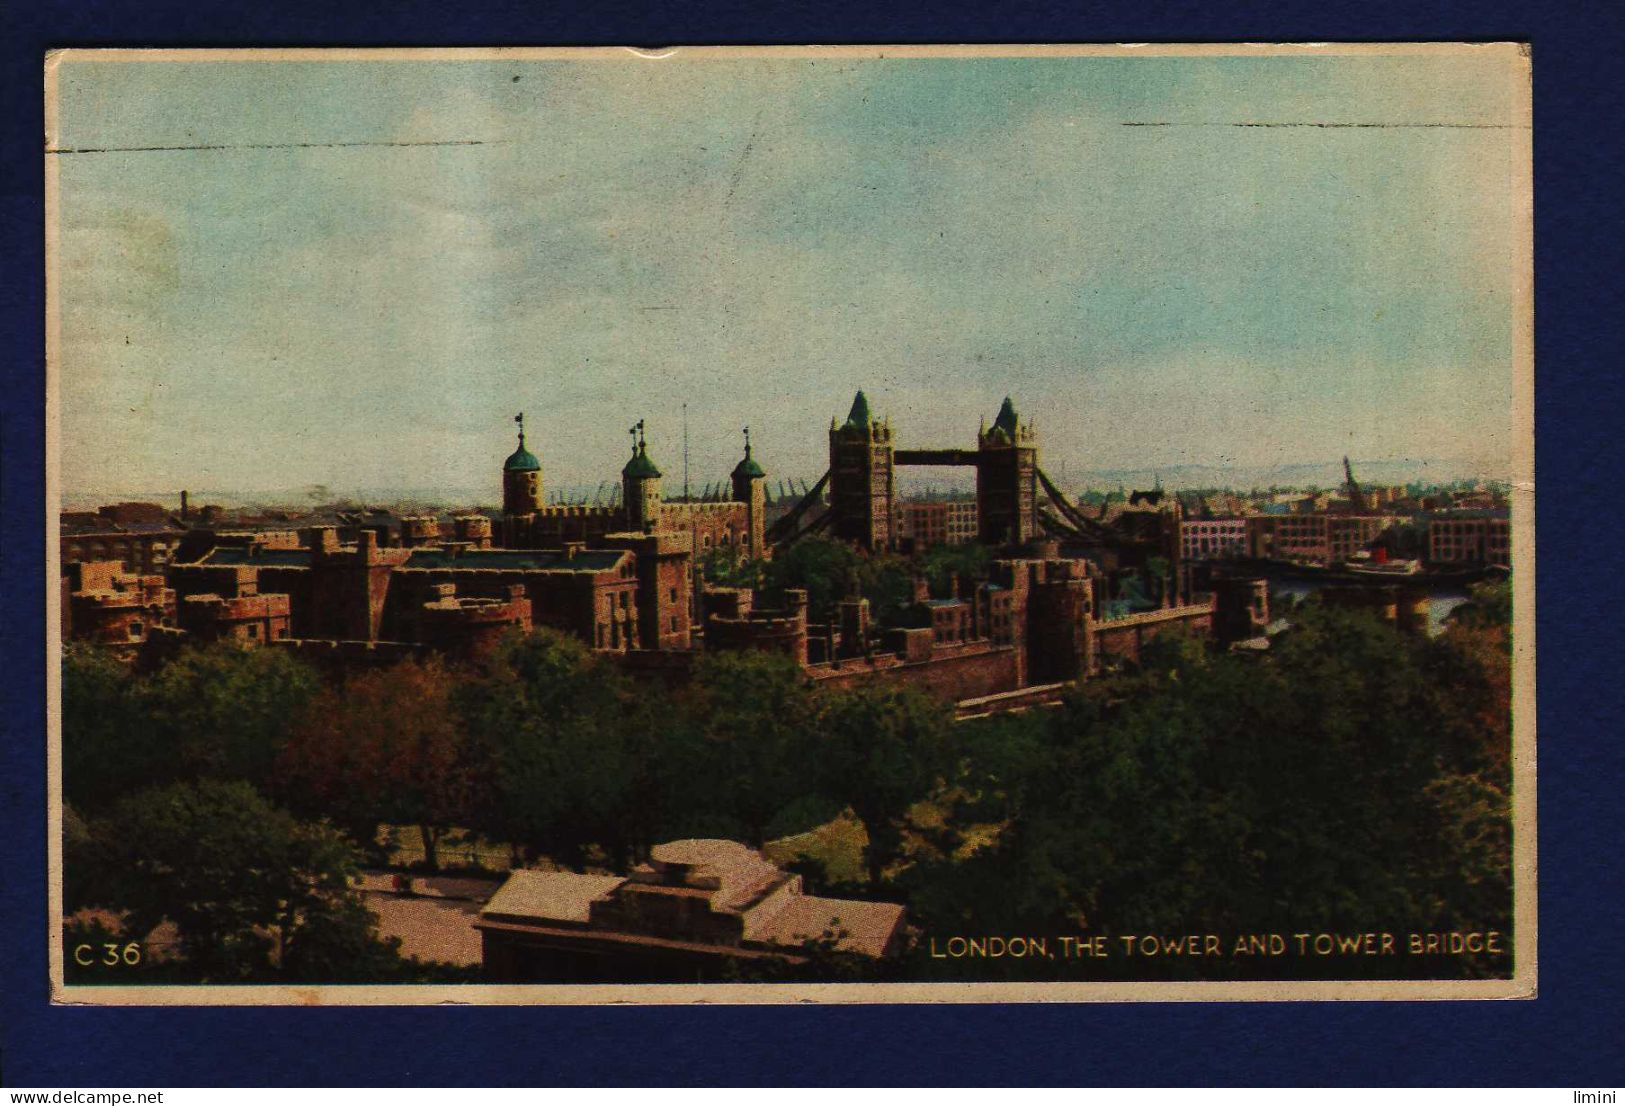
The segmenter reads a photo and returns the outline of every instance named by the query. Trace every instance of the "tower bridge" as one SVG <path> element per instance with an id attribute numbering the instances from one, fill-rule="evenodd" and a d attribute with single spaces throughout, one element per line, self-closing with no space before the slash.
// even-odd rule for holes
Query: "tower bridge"
<path id="1" fill-rule="evenodd" d="M 954 466 L 975 468 L 979 541 L 995 546 L 1021 545 L 1038 537 L 1044 521 L 1037 506 L 1038 468 L 1036 439 L 1030 422 L 1022 423 L 1010 398 L 1006 397 L 991 427 L 982 424 L 975 448 L 896 448 L 889 419 L 874 418 L 864 392 L 858 391 L 845 422 L 832 421 L 829 433 L 830 467 L 815 487 L 768 534 L 769 541 L 781 544 L 819 530 L 874 551 L 894 548 L 895 469 L 899 466 Z M 827 512 L 802 525 L 826 484 L 830 492 Z"/>

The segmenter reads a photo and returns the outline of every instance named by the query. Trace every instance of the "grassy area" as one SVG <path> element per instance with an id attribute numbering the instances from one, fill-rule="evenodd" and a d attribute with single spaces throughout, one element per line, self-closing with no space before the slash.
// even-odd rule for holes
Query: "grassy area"
<path id="1" fill-rule="evenodd" d="M 763 850 L 769 860 L 782 867 L 803 858 L 820 862 L 833 882 L 862 882 L 867 878 L 862 856 L 868 840 L 864 826 L 848 809 L 808 830 L 769 841 Z M 510 849 L 506 843 L 487 840 L 470 831 L 454 829 L 441 840 L 438 851 L 440 867 L 447 872 L 476 867 L 493 872 L 510 871 Z M 381 826 L 378 841 L 389 849 L 389 864 L 404 867 L 422 863 L 424 856 L 417 826 Z M 961 858 L 993 843 L 1002 827 L 991 823 L 960 827 L 961 844 L 955 852 Z M 943 827 L 950 804 L 923 800 L 909 810 L 909 823 L 926 832 Z M 935 855 L 919 833 L 905 835 L 905 859 L 892 870 L 893 874 L 921 857 Z M 554 868 L 546 859 L 537 861 L 532 867 Z"/>
<path id="2" fill-rule="evenodd" d="M 947 825 L 947 813 L 959 793 L 951 791 L 942 801 L 920 801 L 910 808 L 908 822 L 917 830 L 928 831 L 941 829 Z M 954 852 L 954 858 L 962 859 L 995 842 L 1004 827 L 996 822 L 956 826 L 961 842 Z M 929 849 L 919 833 L 910 833 L 905 836 L 905 851 L 911 858 Z"/>
<path id="3" fill-rule="evenodd" d="M 467 830 L 452 829 L 439 841 L 437 849 L 439 865 L 444 871 L 476 867 L 491 871 L 504 872 L 510 869 L 510 848 L 506 843 L 488 841 Z M 385 825 L 380 827 L 378 841 L 389 849 L 389 863 L 393 866 L 409 866 L 422 863 L 424 859 L 421 836 L 416 826 Z"/>
<path id="4" fill-rule="evenodd" d="M 812 859 L 822 864 L 831 880 L 842 882 L 856 882 L 864 879 L 863 850 L 867 843 L 867 835 L 862 824 L 847 810 L 834 819 L 806 832 L 768 842 L 764 850 L 769 860 L 782 866 L 799 859 Z"/>
<path id="5" fill-rule="evenodd" d="M 808 831 L 768 842 L 764 851 L 770 861 L 783 866 L 800 859 L 816 860 L 823 865 L 830 879 L 839 882 L 863 882 L 868 877 L 862 859 L 868 839 L 862 823 L 848 810 L 831 820 Z M 961 843 L 955 851 L 955 857 L 962 858 L 990 845 L 997 839 L 1002 827 L 996 824 L 977 824 L 960 828 Z M 946 823 L 946 806 L 935 802 L 921 801 L 910 809 L 909 822 L 920 830 L 941 829 Z M 892 875 L 919 859 L 936 855 L 918 832 L 905 835 L 905 858 L 887 872 Z"/>

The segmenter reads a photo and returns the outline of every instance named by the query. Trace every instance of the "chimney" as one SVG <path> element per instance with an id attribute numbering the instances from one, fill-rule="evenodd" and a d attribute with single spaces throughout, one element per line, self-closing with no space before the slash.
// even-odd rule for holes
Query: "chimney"
<path id="1" fill-rule="evenodd" d="M 180 491 L 180 515 L 183 520 L 189 519 L 190 515 L 189 500 L 188 492 L 185 490 Z"/>
<path id="2" fill-rule="evenodd" d="M 306 547 L 319 552 L 329 552 L 337 547 L 338 542 L 336 529 L 330 526 L 314 526 L 301 531 Z"/>

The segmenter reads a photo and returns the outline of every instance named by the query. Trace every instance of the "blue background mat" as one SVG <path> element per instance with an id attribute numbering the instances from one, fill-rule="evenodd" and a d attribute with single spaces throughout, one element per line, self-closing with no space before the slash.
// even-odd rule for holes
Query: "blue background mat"
<path id="1" fill-rule="evenodd" d="M 657 1077 L 674 1083 L 1541 1084 L 1587 1088 L 1618 1083 L 1622 971 L 1619 798 L 1622 782 L 1618 553 L 1625 544 L 1615 493 L 1620 463 L 1620 85 L 1616 68 L 1625 22 L 1617 9 L 1480 0 L 1469 4 L 1162 4 L 947 4 L 888 11 L 870 3 L 668 5 L 569 5 L 463 0 L 458 3 L 200 5 L 151 1 L 18 3 L 4 16 L 0 244 L 6 390 L 0 415 L 5 733 L 0 789 L 4 837 L 0 1076 L 7 1086 L 366 1085 L 525 1085 L 619 1083 Z M 469 45 L 872 42 L 1171 41 L 1386 41 L 1525 40 L 1534 42 L 1536 170 L 1541 994 L 1535 1001 L 1481 1003 L 865 1007 L 54 1009 L 46 1002 L 43 679 L 43 251 L 41 56 L 57 46 Z"/>

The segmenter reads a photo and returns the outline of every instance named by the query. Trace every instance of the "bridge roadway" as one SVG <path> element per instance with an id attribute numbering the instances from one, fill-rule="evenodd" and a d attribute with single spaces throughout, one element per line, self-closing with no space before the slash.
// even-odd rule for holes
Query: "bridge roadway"
<path id="1" fill-rule="evenodd" d="M 976 466 L 978 462 L 978 451 L 963 449 L 895 449 L 893 456 L 894 464 L 916 466 Z"/>

